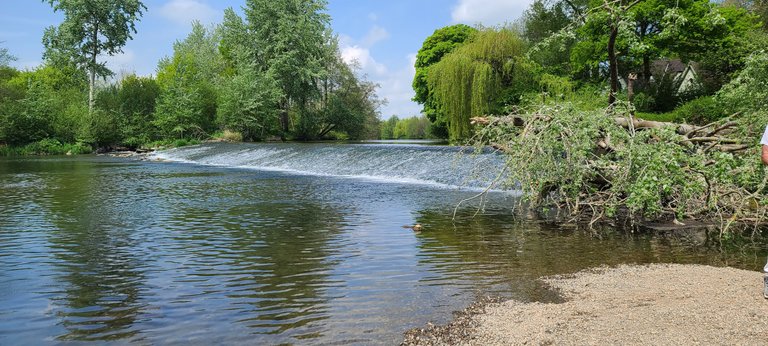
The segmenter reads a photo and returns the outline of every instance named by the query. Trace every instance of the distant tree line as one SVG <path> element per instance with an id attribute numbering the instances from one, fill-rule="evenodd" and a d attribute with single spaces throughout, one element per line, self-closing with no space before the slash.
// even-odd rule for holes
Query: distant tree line
<path id="1" fill-rule="evenodd" d="M 429 119 L 425 116 L 415 116 L 401 119 L 396 116 L 392 116 L 388 120 L 380 122 L 380 139 L 421 139 L 440 138 L 432 133 L 432 126 Z"/>
<path id="2" fill-rule="evenodd" d="M 23 72 L 8 65 L 14 58 L 6 47 L 0 50 L 0 145 L 23 146 L 45 140 L 49 143 L 79 143 L 81 148 L 113 146 L 140 147 L 164 142 L 199 140 L 219 136 L 222 132 L 235 133 L 239 139 L 256 141 L 272 139 L 295 140 L 376 138 L 379 134 L 379 108 L 383 101 L 376 94 L 377 85 L 360 77 L 357 66 L 345 63 L 341 58 L 337 37 L 332 33 L 325 0 L 247 0 L 242 18 L 231 8 L 225 11 L 223 24 L 207 27 L 195 21 L 188 36 L 173 45 L 173 55 L 159 60 L 156 76 L 114 75 L 98 57 L 118 53 L 135 32 L 135 25 L 146 8 L 139 0 L 50 0 L 53 10 L 62 12 L 65 18 L 60 26 L 47 28 L 43 40 L 45 48 L 43 65 Z M 112 76 L 111 83 L 98 83 Z"/>

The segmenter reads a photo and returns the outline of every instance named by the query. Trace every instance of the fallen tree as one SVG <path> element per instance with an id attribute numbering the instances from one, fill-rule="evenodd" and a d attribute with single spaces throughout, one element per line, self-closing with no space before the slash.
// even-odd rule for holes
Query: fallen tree
<path id="1" fill-rule="evenodd" d="M 665 220 L 682 223 L 692 220 L 717 220 L 726 232 L 733 225 L 758 225 L 768 221 L 768 199 L 765 194 L 767 178 L 759 158 L 759 140 L 766 122 L 739 114 L 703 126 L 647 121 L 633 117 L 629 107 L 617 106 L 604 111 L 582 111 L 567 105 L 542 108 L 535 112 L 496 117 L 476 117 L 471 120 L 478 128 L 473 141 L 479 145 L 490 145 L 506 154 L 508 176 L 505 184 L 514 186 L 523 192 L 524 202 L 538 211 L 553 208 L 564 210 L 569 217 L 593 223 L 622 216 L 633 222 Z"/>

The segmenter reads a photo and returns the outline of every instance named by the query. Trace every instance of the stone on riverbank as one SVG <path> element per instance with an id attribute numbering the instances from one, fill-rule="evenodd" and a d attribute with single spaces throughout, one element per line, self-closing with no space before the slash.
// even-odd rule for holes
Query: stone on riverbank
<path id="1" fill-rule="evenodd" d="M 626 265 L 615 268 L 602 268 L 578 273 L 574 275 L 550 277 L 542 279 L 554 289 L 559 291 L 567 301 L 561 304 L 527 303 L 512 301 L 487 305 L 484 311 L 461 323 L 470 330 L 450 333 L 467 335 L 460 340 L 451 340 L 449 344 L 482 345 L 554 344 L 602 345 L 607 344 L 637 345 L 668 344 L 735 344 L 768 345 L 768 301 L 762 297 L 762 273 L 729 268 L 719 268 L 696 265 L 664 265 L 630 266 Z M 407 344 L 443 344 L 447 343 L 412 342 Z"/>

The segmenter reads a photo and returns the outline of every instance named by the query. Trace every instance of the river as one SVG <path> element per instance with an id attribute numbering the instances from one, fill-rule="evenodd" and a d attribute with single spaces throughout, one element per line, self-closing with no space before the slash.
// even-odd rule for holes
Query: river
<path id="1" fill-rule="evenodd" d="M 524 300 L 550 301 L 555 296 L 535 280 L 539 276 L 573 272 L 590 267 L 626 263 L 698 263 L 758 270 L 764 262 L 765 246 L 736 237 L 725 242 L 701 234 L 656 236 L 606 231 L 597 233 L 564 229 L 540 223 L 522 222 L 512 216 L 518 195 L 512 187 L 497 183 L 485 197 L 462 204 L 454 221 L 451 217 L 458 202 L 473 196 L 496 179 L 504 158 L 490 152 L 475 153 L 450 147 L 412 144 L 356 144 L 207 144 L 158 153 L 165 162 L 143 162 L 101 156 L 0 158 L 0 344 L 42 345 L 78 341 L 123 344 L 397 344 L 406 329 L 451 320 L 451 314 L 481 296 L 494 295 Z M 418 223 L 424 226 L 421 233 L 402 227 Z"/>

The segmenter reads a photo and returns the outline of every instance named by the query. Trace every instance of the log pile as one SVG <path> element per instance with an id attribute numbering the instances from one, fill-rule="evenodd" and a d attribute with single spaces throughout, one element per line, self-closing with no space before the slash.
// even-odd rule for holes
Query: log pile
<path id="1" fill-rule="evenodd" d="M 512 178 L 521 188 L 532 208 L 548 209 L 553 206 L 567 210 L 576 219 L 591 218 L 590 225 L 601 219 L 609 219 L 622 212 L 641 222 L 665 220 L 681 225 L 680 219 L 720 223 L 724 230 L 735 224 L 765 225 L 768 215 L 768 198 L 766 194 L 768 177 L 758 163 L 746 155 L 753 155 L 756 142 L 753 134 L 743 136 L 744 124 L 738 113 L 704 126 L 638 119 L 627 112 L 625 116 L 602 117 L 596 114 L 543 109 L 538 113 L 497 117 L 473 117 L 471 123 L 482 128 L 476 137 L 477 143 L 488 145 L 508 154 L 515 171 Z M 585 154 L 583 150 L 588 147 L 572 140 L 584 138 L 584 132 L 574 135 L 582 126 L 594 130 L 594 149 Z M 681 146 L 670 150 L 668 146 L 660 147 L 658 156 L 653 155 L 657 143 L 673 143 Z M 567 141 L 571 142 L 559 152 L 546 149 L 552 145 L 559 145 Z M 641 161 L 630 159 L 635 151 L 641 154 Z M 665 166 L 671 164 L 679 167 L 667 172 Z M 725 162 L 721 153 L 729 153 Z M 650 129 L 665 130 L 645 132 Z"/>
<path id="2" fill-rule="evenodd" d="M 677 134 L 683 136 L 679 143 L 688 147 L 695 146 L 702 147 L 703 151 L 719 150 L 723 152 L 741 152 L 751 147 L 741 139 L 729 137 L 737 123 L 732 119 L 740 114 L 736 113 L 727 118 L 701 126 L 668 122 L 651 121 L 633 117 L 614 117 L 615 124 L 624 128 L 631 132 L 647 129 L 657 128 L 673 128 Z M 473 125 L 487 126 L 510 125 L 521 127 L 525 125 L 525 121 L 522 117 L 513 115 L 498 117 L 474 117 L 470 119 Z M 605 150 L 610 150 L 609 139 L 598 142 L 598 146 Z M 536 113 L 535 118 L 546 120 L 549 116 Z M 497 144 L 493 146 L 503 151 L 509 149 Z"/>

